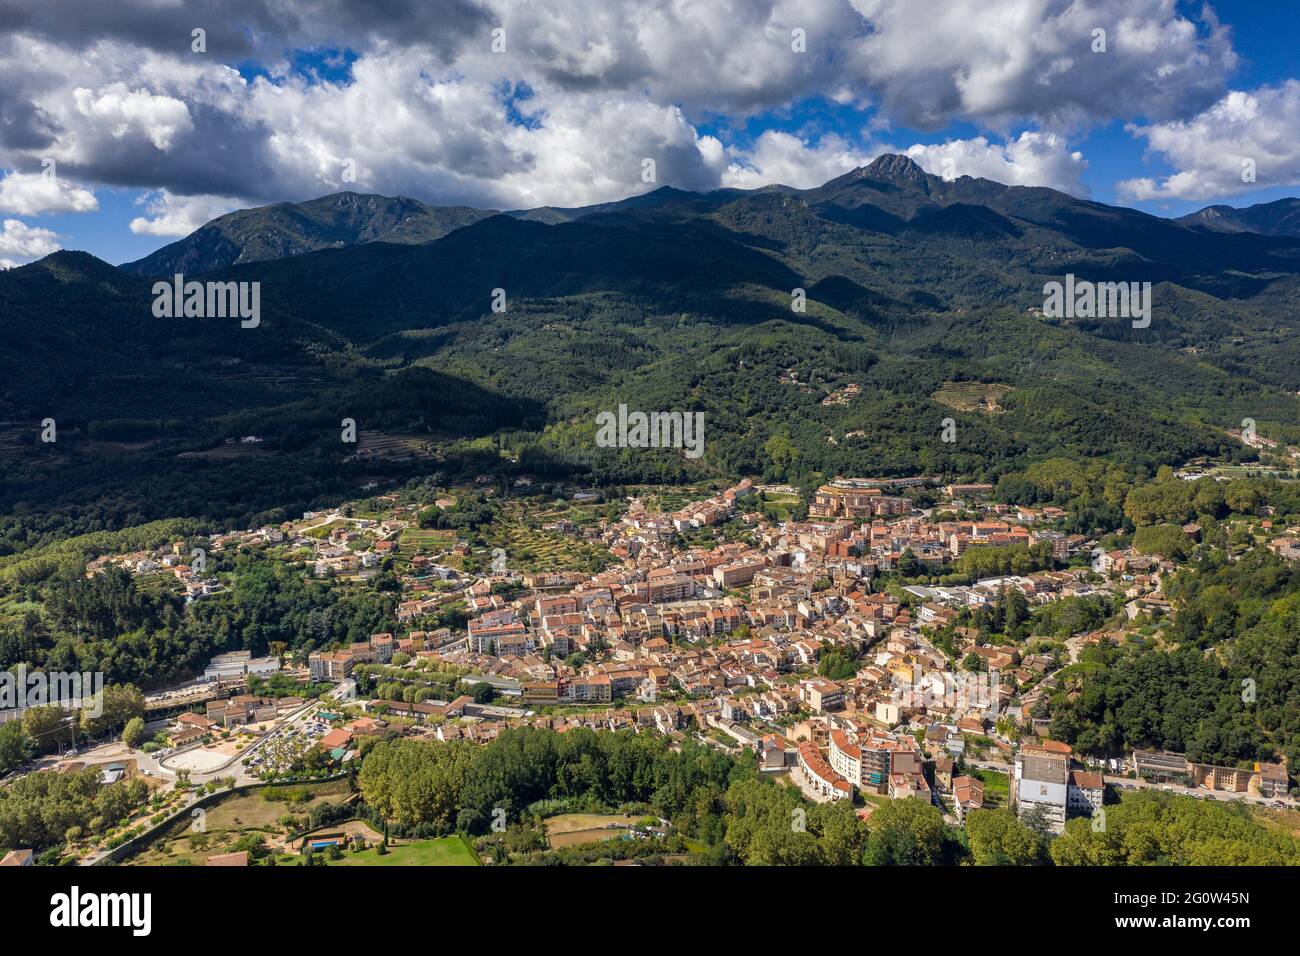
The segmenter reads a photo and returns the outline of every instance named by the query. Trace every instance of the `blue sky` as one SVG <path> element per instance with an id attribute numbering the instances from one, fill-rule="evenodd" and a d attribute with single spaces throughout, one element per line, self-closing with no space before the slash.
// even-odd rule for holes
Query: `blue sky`
<path id="1" fill-rule="evenodd" d="M 350 189 L 497 208 L 601 202 L 665 184 L 694 189 L 764 184 L 815 185 L 889 150 L 905 151 L 933 173 L 947 159 L 963 174 L 1056 188 L 1173 217 L 1217 201 L 1240 206 L 1296 194 L 1300 173 L 1300 39 L 1293 16 L 1264 0 L 1221 0 L 1208 6 L 1164 0 L 1091 0 L 1084 15 L 1068 0 L 890 0 L 721 0 L 682 7 L 665 1 L 563 0 L 542 4 L 511 0 L 393 0 L 381 25 L 368 20 L 366 4 L 244 0 L 188 6 L 184 15 L 137 0 L 135 17 L 87 18 L 71 0 L 50 0 L 0 37 L 0 264 L 21 264 L 57 248 L 84 249 L 115 264 L 141 257 L 229 209 Z M 637 177 L 643 157 L 656 158 L 658 179 L 647 185 Z M 1237 169 L 1244 156 L 1258 163 L 1258 180 L 1244 185 Z M 1087 49 L 1094 25 L 1108 30 L 1104 56 Z M 37 177 L 44 157 L 57 159 L 57 185 Z M 192 50 L 191 24 L 206 24 L 206 50 Z M 788 38 L 800 30 L 806 49 L 796 51 Z"/>

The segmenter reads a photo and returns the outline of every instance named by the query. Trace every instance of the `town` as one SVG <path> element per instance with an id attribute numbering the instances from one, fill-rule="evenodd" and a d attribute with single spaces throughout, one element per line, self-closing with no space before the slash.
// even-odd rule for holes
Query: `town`
<path id="1" fill-rule="evenodd" d="M 210 570 L 232 554 L 257 555 L 344 590 L 392 573 L 399 589 L 392 630 L 344 644 L 256 656 L 245 650 L 214 655 L 199 678 L 152 692 L 142 702 L 148 742 L 133 747 L 116 740 L 46 758 L 37 766 L 58 771 L 94 766 L 109 778 L 147 781 L 153 800 L 111 846 L 88 840 L 80 861 L 94 863 L 145 833 L 143 817 L 178 813 L 211 789 L 300 778 L 305 764 L 320 775 L 347 768 L 366 739 L 392 737 L 486 744 L 510 728 L 526 726 L 562 733 L 577 727 L 695 739 L 724 753 L 752 755 L 761 773 L 785 781 L 812 803 L 848 801 L 867 819 L 882 802 L 912 797 L 937 807 L 956 826 L 973 810 L 1005 806 L 1049 836 L 1062 833 L 1069 818 L 1102 814 L 1107 790 L 1161 789 L 1196 798 L 1292 809 L 1288 768 L 1278 762 L 1229 767 L 1194 762 L 1177 753 L 1140 751 L 1096 760 L 1053 738 L 1043 703 L 1087 647 L 1121 644 L 1174 614 L 1162 586 L 1179 565 L 1170 557 L 1102 546 L 1103 538 L 1061 532 L 1062 509 L 996 503 L 991 484 L 946 484 L 919 476 L 894 479 L 838 478 L 817 488 L 797 521 L 798 489 L 743 481 L 704 495 L 647 487 L 617 502 L 580 489 L 540 513 L 536 539 L 516 545 L 529 567 L 516 567 L 509 549 L 435 527 L 465 500 L 494 501 L 498 492 L 484 484 L 446 491 L 430 508 L 392 493 L 304 515 L 300 520 L 97 558 L 86 565 L 87 578 L 120 569 L 140 580 L 169 581 L 190 604 L 222 594 L 224 575 Z M 987 617 L 1018 621 L 1059 602 L 1105 608 L 1106 626 L 1080 629 L 1058 641 L 988 642 Z M 1287 560 L 1300 560 L 1300 530 L 1255 517 L 1271 551 Z M 536 551 L 565 545 L 569 564 L 603 554 L 599 570 L 548 569 Z M 919 575 L 965 583 L 901 584 Z M 1192 546 L 1201 530 L 1191 523 L 1180 531 Z M 31 852 L 18 850 L 6 862 L 30 860 Z M 526 477 L 508 491 L 531 492 Z M 247 858 L 217 853 L 221 865 Z"/>

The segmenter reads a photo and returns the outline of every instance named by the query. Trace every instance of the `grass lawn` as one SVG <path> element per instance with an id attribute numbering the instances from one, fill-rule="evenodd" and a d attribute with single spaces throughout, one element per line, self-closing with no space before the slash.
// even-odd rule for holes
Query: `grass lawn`
<path id="1" fill-rule="evenodd" d="M 801 497 L 797 495 L 766 492 L 761 495 L 761 500 L 765 505 L 764 510 L 779 521 L 789 521 L 801 501 Z"/>
<path id="2" fill-rule="evenodd" d="M 1009 775 L 994 771 L 972 768 L 967 771 L 969 775 L 981 780 L 984 784 L 985 808 L 991 808 L 1008 806 L 1009 796 Z"/>
<path id="3" fill-rule="evenodd" d="M 380 856 L 375 847 L 359 853 L 346 852 L 341 860 L 327 862 L 331 866 L 476 866 L 481 865 L 472 848 L 464 837 L 457 835 L 440 838 L 418 841 L 400 845 L 390 845 L 388 854 Z"/>
<path id="4" fill-rule="evenodd" d="M 456 543 L 457 537 L 454 531 L 439 529 L 429 529 L 407 528 L 400 533 L 399 544 L 403 550 L 415 550 L 421 548 L 428 550 L 438 550 L 452 547 Z"/>

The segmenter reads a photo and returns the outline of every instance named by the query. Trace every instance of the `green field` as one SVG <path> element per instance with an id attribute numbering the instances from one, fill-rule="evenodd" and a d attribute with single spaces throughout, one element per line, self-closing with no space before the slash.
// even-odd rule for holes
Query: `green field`
<path id="1" fill-rule="evenodd" d="M 544 821 L 548 845 L 556 848 L 612 839 L 624 836 L 627 828 L 638 824 L 644 817 L 624 814 L 571 813 L 558 815 Z"/>
<path id="2" fill-rule="evenodd" d="M 785 494 L 770 492 L 764 492 L 759 496 L 764 505 L 763 510 L 776 521 L 790 521 L 794 512 L 802 500 L 799 495 Z"/>
<path id="3" fill-rule="evenodd" d="M 410 552 L 422 549 L 435 552 L 448 549 L 455 545 L 457 538 L 455 533 L 447 530 L 433 529 L 406 528 L 401 533 L 399 539 L 399 546 L 402 552 Z"/>
<path id="4" fill-rule="evenodd" d="M 479 866 L 479 861 L 467 839 L 459 835 L 390 846 L 387 854 L 379 855 L 376 848 L 370 848 L 358 853 L 346 853 L 342 859 L 335 861 L 328 861 L 330 866 Z"/>
<path id="5" fill-rule="evenodd" d="M 1007 806 L 1009 799 L 1009 775 L 995 771 L 970 768 L 967 774 L 984 782 L 984 804 L 986 808 L 993 808 Z"/>

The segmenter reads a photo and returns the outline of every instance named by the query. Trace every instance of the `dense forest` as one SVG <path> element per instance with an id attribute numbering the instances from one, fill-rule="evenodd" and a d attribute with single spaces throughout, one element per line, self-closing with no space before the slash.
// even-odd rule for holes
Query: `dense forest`
<path id="1" fill-rule="evenodd" d="M 1253 549 L 1231 562 L 1226 552 L 1211 549 L 1195 564 L 1177 573 L 1167 589 L 1178 610 L 1158 645 L 1149 641 L 1084 649 L 1077 664 L 1062 673 L 1065 688 L 1081 691 L 1073 700 L 1064 691 L 1051 699 L 1052 733 L 1090 754 L 1114 756 L 1136 747 L 1186 752 L 1192 760 L 1234 766 L 1285 758 L 1290 767 L 1300 766 L 1300 570 L 1263 549 Z"/>
<path id="2" fill-rule="evenodd" d="M 373 585 L 341 590 L 324 581 L 306 578 L 298 567 L 261 556 L 243 555 L 213 565 L 228 585 L 216 595 L 187 606 L 181 596 L 158 589 L 146 590 L 129 572 L 113 569 L 88 579 L 71 569 L 54 575 L 29 592 L 41 602 L 17 618 L 0 618 L 0 668 L 21 663 L 56 671 L 103 673 L 107 682 L 133 681 L 149 687 L 194 676 L 215 653 L 246 649 L 264 657 L 275 643 L 297 656 L 334 643 L 367 640 L 372 633 L 395 630 L 397 595 Z"/>

